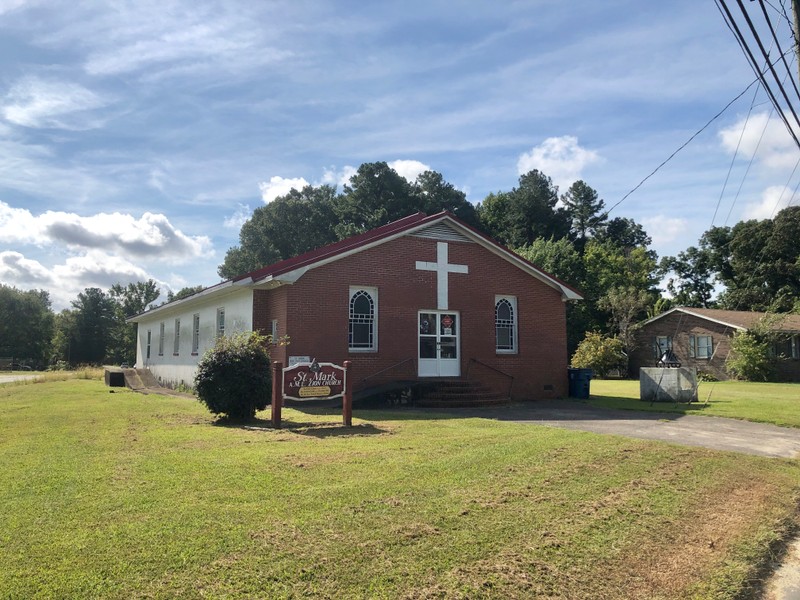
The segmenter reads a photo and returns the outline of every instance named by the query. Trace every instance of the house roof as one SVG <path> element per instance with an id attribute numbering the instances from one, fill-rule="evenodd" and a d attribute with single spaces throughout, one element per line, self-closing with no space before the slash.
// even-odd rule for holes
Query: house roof
<path id="1" fill-rule="evenodd" d="M 261 287 L 269 284 L 294 282 L 307 271 L 341 259 L 345 257 L 435 225 L 445 224 L 469 240 L 477 243 L 560 292 L 563 300 L 579 300 L 583 298 L 577 290 L 468 225 L 446 210 L 430 216 L 419 212 L 355 236 L 327 245 L 239 276 L 206 289 L 192 296 L 160 306 L 129 319 L 128 322 L 137 322 L 141 316 L 172 309 L 180 304 L 193 302 L 195 299 L 232 291 L 232 288 Z"/>
<path id="2" fill-rule="evenodd" d="M 676 307 L 644 322 L 643 326 L 653 322 L 677 311 L 730 327 L 737 330 L 746 330 L 752 328 L 762 318 L 771 313 L 715 309 L 684 307 Z M 792 314 L 785 314 L 773 328 L 778 331 L 796 332 L 800 331 L 800 315 Z"/>

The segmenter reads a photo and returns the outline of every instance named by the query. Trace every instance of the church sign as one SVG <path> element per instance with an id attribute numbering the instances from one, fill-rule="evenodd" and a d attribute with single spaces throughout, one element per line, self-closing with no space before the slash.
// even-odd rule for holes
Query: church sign
<path id="1" fill-rule="evenodd" d="M 294 400 L 327 399 L 341 398 L 345 392 L 346 375 L 345 367 L 326 362 L 320 363 L 315 360 L 311 362 L 300 363 L 283 369 L 283 398 Z"/>

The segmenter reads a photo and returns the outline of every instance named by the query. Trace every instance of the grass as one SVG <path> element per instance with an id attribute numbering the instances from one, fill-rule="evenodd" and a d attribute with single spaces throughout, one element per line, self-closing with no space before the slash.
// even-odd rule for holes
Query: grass
<path id="1" fill-rule="evenodd" d="M 73 371 L 22 371 L 0 372 L 0 378 L 4 375 L 22 375 L 26 378 L 13 382 L 6 383 L 1 385 L 19 385 L 61 381 L 76 379 L 95 380 L 104 378 L 104 369 L 99 367 L 84 367 Z"/>
<path id="2" fill-rule="evenodd" d="M 698 389 L 699 402 L 690 404 L 682 403 L 660 402 L 653 403 L 639 399 L 639 382 L 628 380 L 593 380 L 590 385 L 590 404 L 602 407 L 726 417 L 793 427 L 800 427 L 800 384 L 784 383 L 761 383 L 734 381 L 712 382 L 701 382 Z"/>
<path id="3" fill-rule="evenodd" d="M 252 428 L 219 425 L 196 401 L 107 388 L 92 379 L 0 387 L 0 511 L 0 597 L 198 598 L 202 597 L 453 598 L 565 597 L 570 598 L 731 598 L 755 585 L 763 560 L 794 522 L 800 473 L 798 461 L 747 456 L 587 433 L 480 419 L 461 419 L 407 411 L 357 411 L 353 429 L 344 429 L 337 413 L 284 409 L 285 429 L 270 429 L 265 412 Z"/>

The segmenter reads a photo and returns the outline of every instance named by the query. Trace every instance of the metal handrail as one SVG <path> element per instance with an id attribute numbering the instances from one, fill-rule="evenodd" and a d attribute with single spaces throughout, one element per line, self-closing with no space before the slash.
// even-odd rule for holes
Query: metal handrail
<path id="1" fill-rule="evenodd" d="M 385 368 L 362 379 L 361 381 L 362 383 L 372 378 L 394 369 L 405 363 L 410 362 L 415 363 L 417 359 L 413 358 L 408 358 L 401 361 L 395 364 Z"/>
<path id="2" fill-rule="evenodd" d="M 510 399 L 515 377 L 511 375 L 500 370 L 475 358 L 470 358 L 467 368 L 467 373 L 464 375 L 467 379 L 469 376 L 470 367 L 473 362 L 498 373 L 509 379 L 509 383 L 507 395 Z"/>

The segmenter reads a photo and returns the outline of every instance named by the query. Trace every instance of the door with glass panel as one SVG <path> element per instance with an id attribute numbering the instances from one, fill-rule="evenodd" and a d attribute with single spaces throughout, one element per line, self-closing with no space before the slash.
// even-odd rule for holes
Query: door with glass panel
<path id="1" fill-rule="evenodd" d="M 437 311 L 430 310 L 418 312 L 418 373 L 420 377 L 456 377 L 460 375 L 460 317 L 459 313 L 452 311 Z"/>

